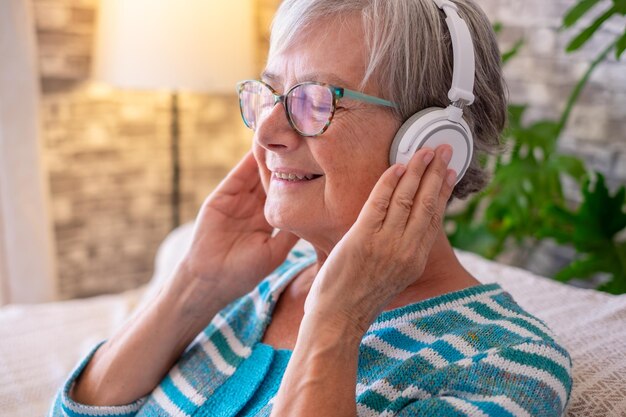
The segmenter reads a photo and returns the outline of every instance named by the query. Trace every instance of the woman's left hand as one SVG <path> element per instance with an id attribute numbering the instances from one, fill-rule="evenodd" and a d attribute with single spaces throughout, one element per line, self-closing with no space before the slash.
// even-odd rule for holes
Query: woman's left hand
<path id="1" fill-rule="evenodd" d="M 433 244 L 442 226 L 442 219 L 456 179 L 456 172 L 447 169 L 452 151 L 450 146 L 444 145 L 435 149 L 422 149 L 416 153 L 407 166 L 395 165 L 384 172 L 372 191 L 355 223 L 334 248 L 318 273 L 305 302 L 305 318 L 319 317 L 327 323 L 340 319 L 342 329 L 347 325 L 363 335 L 375 319 L 395 296 L 399 294 L 422 275 Z"/>

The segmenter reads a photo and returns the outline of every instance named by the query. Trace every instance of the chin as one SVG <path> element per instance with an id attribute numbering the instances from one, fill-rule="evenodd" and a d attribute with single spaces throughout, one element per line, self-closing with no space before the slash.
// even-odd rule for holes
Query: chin
<path id="1" fill-rule="evenodd" d="M 292 213 L 286 213 L 282 210 L 270 209 L 266 206 L 264 213 L 266 219 L 269 224 L 273 227 L 278 229 L 295 233 L 295 227 L 296 227 L 303 222 L 298 222 L 294 221 L 297 216 Z"/>
<path id="2" fill-rule="evenodd" d="M 328 224 L 321 224 L 313 219 L 309 218 L 307 222 L 302 222 L 302 216 L 294 212 L 288 212 L 272 210 L 265 210 L 265 218 L 272 227 L 280 230 L 289 232 L 299 237 L 308 241 L 315 240 L 313 236 L 318 236 L 323 233 Z"/>

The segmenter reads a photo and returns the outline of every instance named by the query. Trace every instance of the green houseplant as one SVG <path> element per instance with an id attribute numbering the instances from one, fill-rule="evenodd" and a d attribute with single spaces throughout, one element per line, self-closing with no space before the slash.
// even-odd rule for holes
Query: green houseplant
<path id="1" fill-rule="evenodd" d="M 447 216 L 450 241 L 455 247 L 476 252 L 492 260 L 511 248 L 517 253 L 519 264 L 523 262 L 540 241 L 548 239 L 576 249 L 576 256 L 572 263 L 556 274 L 554 278 L 563 281 L 594 278 L 603 273 L 605 281 L 598 289 L 613 293 L 626 293 L 626 203 L 624 186 L 613 195 L 607 189 L 603 174 L 588 170 L 583 161 L 576 157 L 557 153 L 557 146 L 570 117 L 572 110 L 595 69 L 613 52 L 619 61 L 626 49 L 626 29 L 597 55 L 572 91 L 559 120 L 542 120 L 529 124 L 523 122 L 526 105 L 509 105 L 509 124 L 502 138 L 509 152 L 494 157 L 486 158 L 480 162 L 494 169 L 493 179 L 487 189 L 468 200 L 462 211 Z M 606 10 L 589 25 L 581 30 L 567 45 L 567 52 L 577 51 L 586 44 L 608 19 L 616 15 L 626 16 L 626 0 L 579 0 L 566 14 L 563 20 L 563 29 L 573 27 L 597 5 L 608 3 Z M 583 200 L 577 205 L 566 200 L 562 184 L 562 175 L 568 176 L 579 187 Z M 524 43 L 520 39 L 510 51 L 503 53 L 503 63 L 513 59 Z M 496 33 L 501 29 L 501 25 L 495 25 Z"/>

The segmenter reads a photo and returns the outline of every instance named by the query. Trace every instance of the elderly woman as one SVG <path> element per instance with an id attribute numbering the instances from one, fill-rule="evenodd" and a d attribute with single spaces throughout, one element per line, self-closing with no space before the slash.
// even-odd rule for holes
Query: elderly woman
<path id="1" fill-rule="evenodd" d="M 273 23 L 269 59 L 260 81 L 244 81 L 239 87 L 242 117 L 254 131 L 253 148 L 205 201 L 197 218 L 191 248 L 155 299 L 80 363 L 58 395 L 50 416 L 422 416 L 554 416 L 563 414 L 571 388 L 571 360 L 544 323 L 521 309 L 498 284 L 482 285 L 458 261 L 441 227 L 447 202 L 483 188 L 487 179 L 476 157 L 497 148 L 507 111 L 498 48 L 488 19 L 472 0 L 284 0 Z M 463 112 L 476 150 L 461 181 L 450 167 L 452 146 L 423 146 L 405 163 L 389 163 L 391 143 L 404 121 L 423 108 L 449 106 L 455 60 L 464 35 L 450 24 L 457 12 L 469 29 L 475 54 L 474 99 L 457 100 L 452 106 Z M 312 245 L 294 248 L 299 238 Z"/>

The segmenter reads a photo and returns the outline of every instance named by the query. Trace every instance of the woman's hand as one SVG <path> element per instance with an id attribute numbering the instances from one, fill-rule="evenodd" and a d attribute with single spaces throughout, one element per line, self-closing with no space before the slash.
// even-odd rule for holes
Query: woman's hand
<path id="1" fill-rule="evenodd" d="M 264 207 L 266 196 L 259 175 L 258 166 L 251 151 L 249 152 L 208 197 L 204 202 L 198 214 L 194 228 L 191 247 L 181 265 L 185 269 L 187 277 L 191 276 L 200 290 L 199 300 L 205 296 L 216 297 L 227 303 L 249 292 L 265 277 L 281 264 L 298 239 L 294 234 L 281 231 L 272 237 L 273 228 L 267 221 L 264 215 Z M 202 294 L 203 288 L 207 288 L 207 294 Z"/>
<path id="2" fill-rule="evenodd" d="M 355 223 L 333 249 L 315 279 L 305 303 L 305 316 L 323 317 L 325 321 L 340 319 L 345 326 L 345 319 L 362 335 L 389 302 L 422 275 L 433 244 L 442 225 L 442 218 L 456 178 L 456 172 L 447 169 L 452 150 L 450 146 L 439 146 L 436 151 L 424 149 L 417 152 L 407 166 L 394 165 L 383 174 L 375 186 Z"/>

